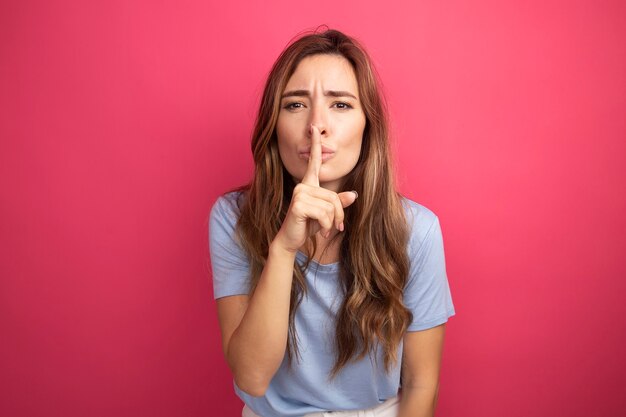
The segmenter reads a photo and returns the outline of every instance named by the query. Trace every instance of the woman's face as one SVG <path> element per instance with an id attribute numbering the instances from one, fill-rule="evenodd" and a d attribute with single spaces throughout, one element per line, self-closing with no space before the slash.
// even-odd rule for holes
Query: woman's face
<path id="1" fill-rule="evenodd" d="M 320 54 L 307 57 L 300 62 L 287 84 L 281 99 L 281 106 L 276 129 L 280 157 L 286 169 L 297 182 L 301 181 L 307 168 L 311 143 L 310 125 L 316 125 L 321 133 L 322 153 L 322 163 L 319 175 L 320 186 L 336 192 L 340 192 L 344 179 L 354 168 L 359 158 L 366 118 L 361 106 L 356 77 L 352 66 L 344 57 L 337 55 Z"/>

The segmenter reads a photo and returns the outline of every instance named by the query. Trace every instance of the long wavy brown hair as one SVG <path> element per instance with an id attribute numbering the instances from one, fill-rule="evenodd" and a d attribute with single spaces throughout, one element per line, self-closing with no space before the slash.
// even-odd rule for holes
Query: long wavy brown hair
<path id="1" fill-rule="evenodd" d="M 340 239 L 340 274 L 344 298 L 337 313 L 335 333 L 336 361 L 329 375 L 331 380 L 349 362 L 374 353 L 378 345 L 383 348 L 385 369 L 388 373 L 397 362 L 397 348 L 412 318 L 412 314 L 403 303 L 403 290 L 408 276 L 409 262 L 407 253 L 408 229 L 400 194 L 396 192 L 390 154 L 387 113 L 376 73 L 367 52 L 356 40 L 336 30 L 327 30 L 321 33 L 307 33 L 291 43 L 281 54 L 272 67 L 265 85 L 252 137 L 252 150 L 255 167 L 254 177 L 250 183 L 238 189 L 243 192 L 237 229 L 238 234 L 251 263 L 251 293 L 255 289 L 267 259 L 270 244 L 279 230 L 287 212 L 295 183 L 283 165 L 278 151 L 276 127 L 280 109 L 280 98 L 289 79 L 302 59 L 315 54 L 335 54 L 345 57 L 353 67 L 357 80 L 361 102 L 366 118 L 360 157 L 355 167 L 344 180 L 344 190 L 356 190 L 360 196 L 345 212 L 345 231 L 335 236 Z M 303 266 L 294 264 L 291 294 L 287 350 L 289 365 L 294 357 L 299 359 L 297 334 L 294 321 L 296 311 L 307 289 L 304 273 L 310 262 L 310 258 Z M 308 254 L 314 254 L 316 250 L 315 238 L 311 237 L 307 242 Z"/>

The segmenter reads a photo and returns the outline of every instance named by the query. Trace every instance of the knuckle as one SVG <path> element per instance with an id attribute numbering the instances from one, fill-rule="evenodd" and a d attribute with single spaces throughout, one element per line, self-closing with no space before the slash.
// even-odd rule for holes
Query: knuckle
<path id="1" fill-rule="evenodd" d="M 292 195 L 295 196 L 299 194 L 303 191 L 304 185 L 305 184 L 299 183 L 294 187 Z"/>
<path id="2" fill-rule="evenodd" d="M 296 213 L 300 213 L 303 211 L 303 207 L 304 203 L 300 200 L 294 200 L 292 206 L 292 210 Z"/>

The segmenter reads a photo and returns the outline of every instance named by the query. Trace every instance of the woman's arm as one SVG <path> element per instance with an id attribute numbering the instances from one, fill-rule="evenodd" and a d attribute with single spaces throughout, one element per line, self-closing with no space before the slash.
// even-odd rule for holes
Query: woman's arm
<path id="1" fill-rule="evenodd" d="M 445 330 L 445 322 L 444 324 L 422 331 L 407 332 L 403 340 L 402 376 L 402 386 L 400 398 L 400 404 L 398 417 L 433 417 L 435 412 L 439 385 L 439 377 Z"/>
<path id="2" fill-rule="evenodd" d="M 239 388 L 253 396 L 263 395 L 284 357 L 287 343 L 290 295 L 295 253 L 284 251 L 272 244 L 267 262 L 252 296 L 240 295 L 217 299 L 218 313 L 222 335 L 223 349 L 229 366 L 233 374 L 235 382 Z"/>
<path id="3" fill-rule="evenodd" d="M 308 167 L 303 179 L 294 189 L 289 209 L 278 233 L 270 246 L 267 261 L 253 294 L 219 298 L 217 303 L 224 353 L 238 387 L 253 396 L 263 395 L 284 358 L 288 335 L 290 298 L 296 253 L 310 235 L 320 232 L 328 235 L 333 227 L 343 232 L 344 209 L 356 200 L 356 194 L 351 192 L 336 193 L 320 187 L 319 174 L 322 163 L 322 149 L 319 128 L 311 126 L 312 142 Z"/>

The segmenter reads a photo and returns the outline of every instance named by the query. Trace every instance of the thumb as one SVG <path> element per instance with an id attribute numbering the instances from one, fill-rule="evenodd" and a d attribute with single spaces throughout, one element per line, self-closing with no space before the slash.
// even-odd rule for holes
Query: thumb
<path id="1" fill-rule="evenodd" d="M 358 193 L 355 191 L 348 191 L 346 192 L 337 193 L 341 203 L 344 208 L 349 206 L 354 203 L 358 196 Z"/>

